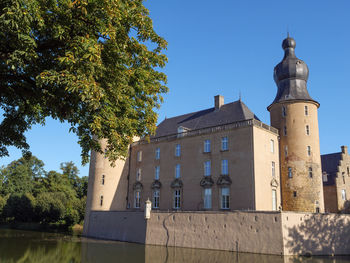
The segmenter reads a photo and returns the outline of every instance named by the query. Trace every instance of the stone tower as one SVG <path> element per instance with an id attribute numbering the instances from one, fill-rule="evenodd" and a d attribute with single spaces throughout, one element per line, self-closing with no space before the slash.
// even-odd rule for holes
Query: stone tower
<path id="1" fill-rule="evenodd" d="M 128 184 L 129 163 L 129 159 L 123 160 L 117 160 L 114 167 L 112 167 L 109 160 L 102 154 L 92 151 L 90 161 L 88 185 L 86 207 L 83 232 L 83 236 L 88 236 L 88 232 L 90 219 L 90 211 L 101 211 L 122 210 L 126 210 L 127 199 L 126 201 Z M 106 148 L 107 144 L 106 140 L 101 140 L 100 142 L 102 149 Z"/>
<path id="2" fill-rule="evenodd" d="M 309 72 L 307 65 L 301 60 L 296 57 L 294 51 L 296 44 L 295 40 L 289 36 L 281 42 L 285 53 L 283 59 L 274 69 L 274 79 L 277 85 L 278 89 L 276 97 L 273 102 L 268 108 L 270 115 L 271 125 L 279 130 L 280 138 L 280 164 L 282 208 L 285 211 L 324 212 L 324 205 L 321 162 L 320 155 L 319 134 L 317 110 L 320 104 L 311 98 L 307 90 L 307 83 Z"/>

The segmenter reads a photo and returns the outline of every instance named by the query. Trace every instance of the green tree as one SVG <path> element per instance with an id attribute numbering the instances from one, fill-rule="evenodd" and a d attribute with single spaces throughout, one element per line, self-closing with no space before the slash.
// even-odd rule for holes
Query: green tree
<path id="1" fill-rule="evenodd" d="M 162 94 L 167 91 L 165 74 L 157 69 L 165 66 L 167 59 L 163 52 L 167 45 L 166 41 L 155 33 L 148 10 L 143 6 L 143 0 L 123 0 L 117 1 L 99 0 L 1 0 L 0 6 L 0 105 L 5 115 L 0 125 L 0 156 L 8 154 L 7 147 L 13 145 L 25 151 L 29 149 L 24 133 L 35 124 L 44 124 L 47 116 L 63 121 L 67 121 L 71 126 L 70 131 L 77 134 L 82 150 L 83 163 L 88 162 L 89 153 L 91 149 L 102 153 L 106 150 L 106 156 L 112 161 L 121 156 L 126 156 L 128 145 L 134 136 L 143 136 L 154 132 L 157 116 L 154 110 L 162 100 Z M 108 143 L 107 149 L 101 149 L 98 140 L 103 138 L 107 139 Z"/>
<path id="2" fill-rule="evenodd" d="M 35 185 L 45 173 L 44 168 L 43 170 L 44 163 L 40 160 L 34 156 L 29 156 L 27 157 L 22 157 L 19 159 L 10 163 L 9 165 L 0 169 L 0 179 L 2 183 L 2 186 L 0 186 L 1 194 L 4 195 L 16 193 L 23 194 L 28 193 L 32 193 Z"/>
<path id="3" fill-rule="evenodd" d="M 29 193 L 25 194 L 13 193 L 15 194 L 11 194 L 7 200 L 6 204 L 3 209 L 3 213 L 5 217 L 9 218 L 13 218 L 15 221 L 26 222 L 30 222 L 33 220 L 34 214 L 35 201 L 34 197 L 30 194 Z"/>
<path id="4" fill-rule="evenodd" d="M 67 202 L 66 196 L 65 195 L 61 193 L 57 193 L 43 192 L 38 195 L 36 199 L 36 203 L 35 210 L 36 220 L 41 222 L 48 223 L 52 223 L 57 222 L 61 220 L 63 220 L 66 215 L 66 210 L 65 205 Z"/>

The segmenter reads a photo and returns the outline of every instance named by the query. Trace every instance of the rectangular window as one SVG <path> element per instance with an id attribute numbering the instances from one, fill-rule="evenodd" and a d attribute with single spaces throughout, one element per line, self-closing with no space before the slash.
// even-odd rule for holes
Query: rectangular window
<path id="1" fill-rule="evenodd" d="M 155 155 L 155 159 L 158 160 L 160 159 L 160 148 L 156 148 Z"/>
<path id="2" fill-rule="evenodd" d="M 307 152 L 308 156 L 311 156 L 311 146 L 307 146 Z"/>
<path id="3" fill-rule="evenodd" d="M 322 178 L 323 182 L 327 182 L 328 181 L 328 177 L 326 172 L 323 172 L 322 174 Z"/>
<path id="4" fill-rule="evenodd" d="M 159 208 L 160 195 L 160 191 L 161 190 L 158 189 L 154 190 L 153 195 L 153 208 Z"/>
<path id="5" fill-rule="evenodd" d="M 286 111 L 286 107 L 284 106 L 282 106 L 282 115 L 284 118 L 287 114 Z"/>
<path id="6" fill-rule="evenodd" d="M 178 189 L 174 191 L 174 209 L 180 209 L 181 205 L 181 191 L 182 190 Z"/>
<path id="7" fill-rule="evenodd" d="M 156 166 L 155 169 L 155 180 L 159 180 L 160 168 L 160 166 Z"/>
<path id="8" fill-rule="evenodd" d="M 305 112 L 305 116 L 308 116 L 308 106 L 305 106 L 304 110 Z"/>
<path id="9" fill-rule="evenodd" d="M 223 187 L 225 188 L 221 188 L 221 209 L 229 209 L 230 207 L 230 189 L 227 187 Z"/>
<path id="10" fill-rule="evenodd" d="M 312 167 L 309 167 L 309 177 L 312 178 L 313 176 L 313 172 Z"/>
<path id="11" fill-rule="evenodd" d="M 274 153 L 274 140 L 270 140 L 270 147 L 271 153 Z"/>
<path id="12" fill-rule="evenodd" d="M 103 206 L 103 195 L 101 195 L 100 198 L 100 206 Z"/>
<path id="13" fill-rule="evenodd" d="M 285 125 L 283 130 L 284 136 L 287 136 L 287 127 Z"/>
<path id="14" fill-rule="evenodd" d="M 221 174 L 224 175 L 228 175 L 228 160 L 222 160 L 221 165 Z"/>
<path id="15" fill-rule="evenodd" d="M 295 190 L 293 193 L 293 197 L 297 197 L 297 192 Z"/>
<path id="16" fill-rule="evenodd" d="M 204 176 L 210 176 L 211 174 L 211 161 L 209 160 L 210 161 L 205 161 L 204 164 Z"/>
<path id="17" fill-rule="evenodd" d="M 288 178 L 292 178 L 293 177 L 292 172 L 292 168 L 290 167 L 288 167 Z"/>
<path id="18" fill-rule="evenodd" d="M 175 149 L 175 155 L 176 157 L 180 157 L 181 153 L 181 145 L 180 144 L 176 144 Z"/>
<path id="19" fill-rule="evenodd" d="M 141 192 L 139 191 L 135 191 L 135 197 L 134 204 L 134 208 L 140 208 L 141 201 L 141 197 L 140 196 Z"/>
<path id="20" fill-rule="evenodd" d="M 204 152 L 207 153 L 211 151 L 210 142 L 210 140 L 205 140 L 204 143 Z"/>
<path id="21" fill-rule="evenodd" d="M 137 168 L 136 179 L 138 181 L 142 180 L 141 179 L 141 168 L 139 168 L 138 170 Z"/>
<path id="22" fill-rule="evenodd" d="M 204 209 L 211 209 L 212 207 L 212 190 L 211 188 L 207 188 L 205 189 L 204 190 Z"/>
<path id="23" fill-rule="evenodd" d="M 175 169 L 175 178 L 180 178 L 180 164 L 176 164 Z"/>
<path id="24" fill-rule="evenodd" d="M 273 211 L 277 211 L 277 195 L 276 190 L 272 190 L 272 209 Z"/>
<path id="25" fill-rule="evenodd" d="M 142 161 L 142 151 L 138 151 L 137 154 L 137 161 L 140 162 Z"/>
<path id="26" fill-rule="evenodd" d="M 350 175 L 350 170 L 348 166 L 347 168 L 347 173 L 349 177 Z"/>
<path id="27" fill-rule="evenodd" d="M 105 183 L 105 175 L 102 175 L 101 181 L 101 185 L 104 185 Z"/>
<path id="28" fill-rule="evenodd" d="M 347 190 L 343 189 L 341 191 L 342 200 L 346 201 L 347 200 L 346 197 L 346 191 Z"/>
<path id="29" fill-rule="evenodd" d="M 288 155 L 288 146 L 285 146 L 284 149 L 284 153 L 286 158 Z"/>
<path id="30" fill-rule="evenodd" d="M 271 164 L 271 170 L 272 168 L 271 173 L 272 171 L 272 177 L 275 177 L 275 163 L 273 160 Z"/>
<path id="31" fill-rule="evenodd" d="M 310 135 L 310 132 L 309 125 L 306 125 L 306 135 Z"/>
<path id="32" fill-rule="evenodd" d="M 221 150 L 224 151 L 228 150 L 228 137 L 222 137 L 221 140 Z"/>

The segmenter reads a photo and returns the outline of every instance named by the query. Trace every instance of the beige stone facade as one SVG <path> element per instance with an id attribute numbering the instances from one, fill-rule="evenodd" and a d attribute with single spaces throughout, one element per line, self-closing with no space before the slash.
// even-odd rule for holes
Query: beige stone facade
<path id="1" fill-rule="evenodd" d="M 132 145 L 130 172 L 129 197 L 134 197 L 129 199 L 128 207 L 135 210 L 142 209 L 146 200 L 150 199 L 153 205 L 157 202 L 154 197 L 155 191 L 159 191 L 159 206 L 152 209 L 193 211 L 200 210 L 277 210 L 280 206 L 280 198 L 278 136 L 276 130 L 256 120 L 249 120 L 243 122 L 235 123 L 213 128 L 194 131 L 181 135 L 176 134 L 160 139 L 151 140 L 151 142 L 141 141 Z M 227 206 L 223 206 L 222 194 L 223 188 L 228 189 L 229 198 Z M 180 191 L 180 203 L 178 207 L 175 206 L 175 191 Z M 208 198 L 205 206 L 205 192 L 208 188 L 211 194 Z M 224 171 L 223 162 L 227 162 L 227 172 Z M 226 140 L 227 148 L 222 148 L 223 140 Z M 176 179 L 176 167 L 180 167 L 178 177 Z M 159 180 L 155 178 L 157 169 L 159 169 Z M 271 151 L 271 141 L 275 142 L 273 151 Z M 208 173 L 205 173 L 205 165 L 209 165 Z M 209 141 L 210 149 L 204 149 Z M 140 208 L 137 199 L 140 192 Z M 159 158 L 155 157 L 158 150 Z M 142 155 L 141 160 L 137 155 Z"/>

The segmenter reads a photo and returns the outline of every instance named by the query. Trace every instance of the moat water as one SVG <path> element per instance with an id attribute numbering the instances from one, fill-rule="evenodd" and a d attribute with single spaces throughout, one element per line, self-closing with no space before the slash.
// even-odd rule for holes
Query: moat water
<path id="1" fill-rule="evenodd" d="M 122 242 L 106 241 L 82 238 L 63 234 L 39 232 L 15 230 L 0 229 L 0 263 L 74 263 L 78 262 L 93 263 L 123 263 L 121 262 L 132 263 L 144 262 L 151 263 L 197 263 L 206 262 L 214 263 L 218 262 L 223 263 L 266 263 L 298 262 L 337 263 L 350 262 L 350 257 L 288 257 L 242 253 L 196 249 L 176 248 L 169 248 L 157 246 L 147 246 L 136 244 Z"/>

